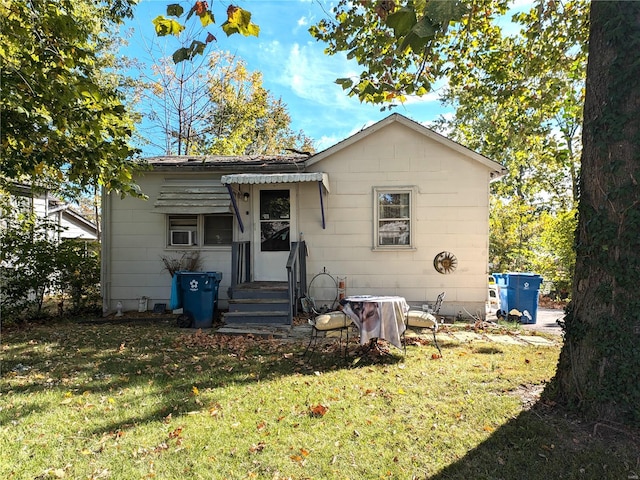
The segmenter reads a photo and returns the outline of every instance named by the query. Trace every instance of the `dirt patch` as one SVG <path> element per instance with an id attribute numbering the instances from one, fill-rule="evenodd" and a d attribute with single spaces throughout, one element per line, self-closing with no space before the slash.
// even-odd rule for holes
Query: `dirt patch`
<path id="1" fill-rule="evenodd" d="M 514 389 L 509 391 L 508 394 L 516 397 L 520 398 L 523 406 L 525 410 L 532 408 L 540 399 L 540 397 L 544 389 L 544 384 L 523 384 Z"/>
<path id="2" fill-rule="evenodd" d="M 565 308 L 568 302 L 564 301 L 556 300 L 550 297 L 546 296 L 541 296 L 538 302 L 538 306 L 541 308 L 557 309 L 562 310 Z"/>

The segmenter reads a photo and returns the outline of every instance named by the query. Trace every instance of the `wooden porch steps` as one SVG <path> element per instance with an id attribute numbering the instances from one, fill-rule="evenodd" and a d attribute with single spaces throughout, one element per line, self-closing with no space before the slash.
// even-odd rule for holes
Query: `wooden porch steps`
<path id="1" fill-rule="evenodd" d="M 229 289 L 229 310 L 223 314 L 224 323 L 230 326 L 249 325 L 255 328 L 256 325 L 289 325 L 289 295 L 287 282 L 245 282 Z"/>

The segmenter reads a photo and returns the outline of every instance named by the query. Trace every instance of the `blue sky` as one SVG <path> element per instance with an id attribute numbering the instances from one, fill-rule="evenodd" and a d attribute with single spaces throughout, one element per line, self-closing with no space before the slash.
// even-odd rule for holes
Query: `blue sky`
<path id="1" fill-rule="evenodd" d="M 346 59 L 344 55 L 329 56 L 324 54 L 325 44 L 315 41 L 308 32 L 308 28 L 323 18 L 330 9 L 333 2 L 321 0 L 252 0 L 232 3 L 252 12 L 252 21 L 260 26 L 260 37 L 244 37 L 237 35 L 227 38 L 219 26 L 224 22 L 226 9 L 229 3 L 218 0 L 209 0 L 209 5 L 216 18 L 216 24 L 208 29 L 218 38 L 215 47 L 230 52 L 245 60 L 248 70 L 263 72 L 263 86 L 288 106 L 293 131 L 301 130 L 315 141 L 315 146 L 318 151 L 329 147 L 367 126 L 389 115 L 389 111 L 380 112 L 380 106 L 362 104 L 355 98 L 349 98 L 339 85 L 334 83 L 337 78 L 357 75 L 360 70 L 357 64 Z M 133 30 L 125 54 L 148 64 L 150 60 L 143 45 L 156 40 L 152 22 L 155 17 L 165 13 L 167 4 L 177 2 L 173 0 L 143 0 L 136 8 L 134 20 L 126 25 Z M 392 110 L 427 126 L 441 114 L 447 113 L 439 104 L 436 92 L 420 99 L 412 99 Z M 181 5 L 187 10 L 192 2 L 182 1 Z"/>

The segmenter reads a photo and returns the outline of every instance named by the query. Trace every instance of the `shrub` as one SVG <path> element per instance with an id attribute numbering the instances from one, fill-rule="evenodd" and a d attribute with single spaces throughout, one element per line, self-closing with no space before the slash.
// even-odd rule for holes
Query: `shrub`
<path id="1" fill-rule="evenodd" d="M 63 313 L 64 298 L 71 298 L 71 310 L 75 312 L 95 301 L 99 294 L 99 276 L 100 272 L 99 245 L 73 240 L 58 241 L 59 229 L 54 223 L 31 216 L 20 216 L 16 218 L 7 218 L 1 235 L 0 274 L 2 281 L 0 292 L 0 304 L 5 324 L 50 317 L 50 313 L 44 309 L 45 299 L 52 298 L 60 301 L 58 313 Z"/>
<path id="2" fill-rule="evenodd" d="M 100 298 L 100 251 L 98 243 L 69 239 L 60 243 L 57 251 L 58 289 L 63 301 L 68 297 L 71 301 L 71 312 L 77 313 L 89 307 L 93 307 Z"/>

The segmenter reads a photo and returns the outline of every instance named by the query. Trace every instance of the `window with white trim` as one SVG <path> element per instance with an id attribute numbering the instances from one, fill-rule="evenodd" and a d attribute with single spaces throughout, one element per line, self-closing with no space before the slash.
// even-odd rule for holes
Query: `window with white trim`
<path id="1" fill-rule="evenodd" d="M 414 194 L 414 187 L 398 187 L 392 188 L 374 187 L 375 232 L 374 247 L 382 249 L 413 249 L 413 236 L 412 232 L 413 216 L 413 210 L 412 206 Z"/>
<path id="2" fill-rule="evenodd" d="M 233 216 L 229 214 L 183 215 L 173 214 L 168 216 L 168 230 L 167 245 L 170 247 L 216 246 L 231 245 L 233 237 Z"/>

